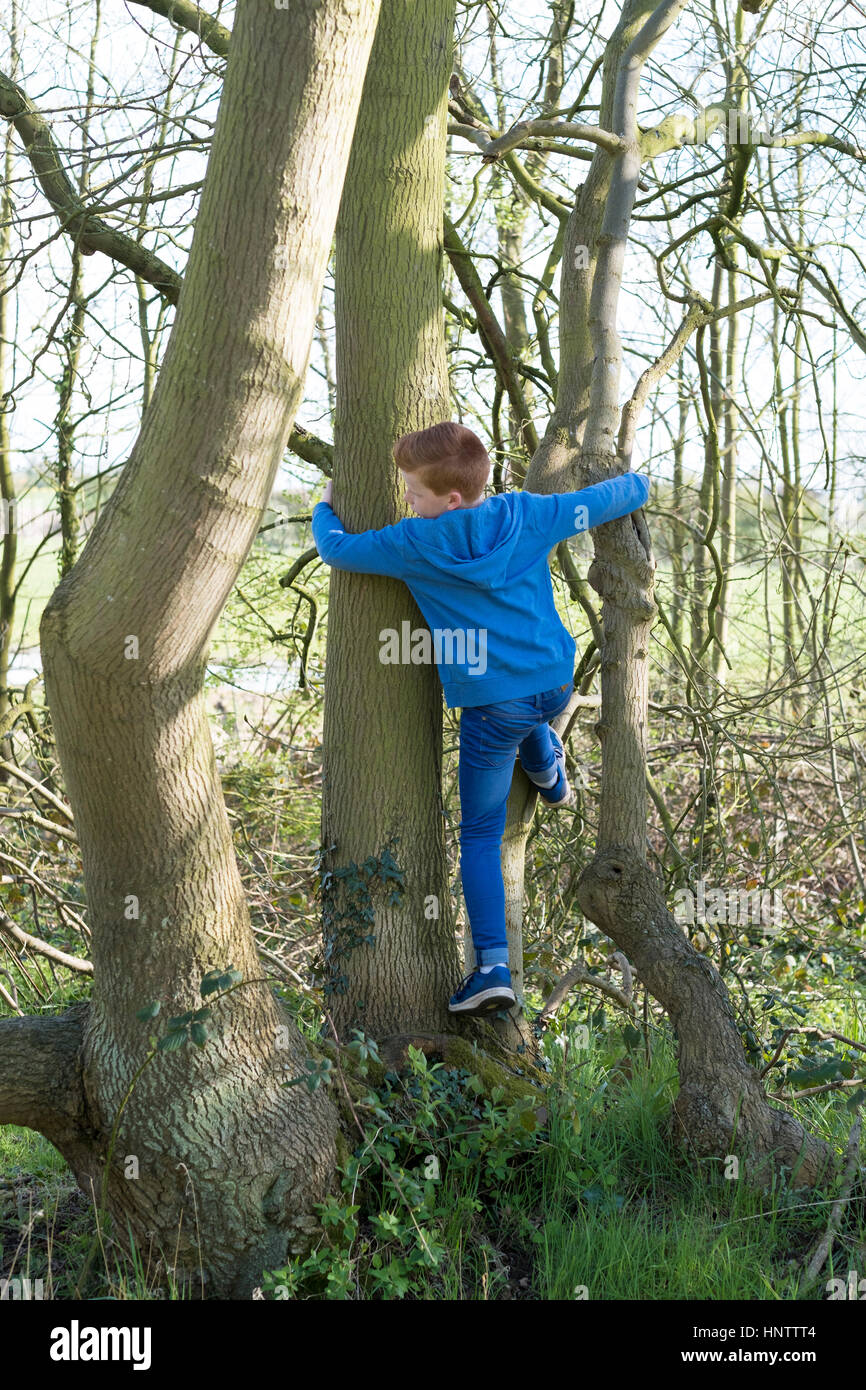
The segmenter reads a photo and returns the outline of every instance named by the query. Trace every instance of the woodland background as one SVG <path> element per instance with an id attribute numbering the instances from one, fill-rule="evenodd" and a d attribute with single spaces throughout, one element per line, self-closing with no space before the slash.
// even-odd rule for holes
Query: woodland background
<path id="1" fill-rule="evenodd" d="M 803 1125 L 849 1159 L 832 1247 L 811 1267 L 840 1189 L 755 1191 L 726 1175 L 724 1158 L 675 1149 L 665 1128 L 678 1087 L 677 1042 L 667 1011 L 580 905 L 578 879 L 600 842 L 602 606 L 588 578 L 592 538 L 559 547 L 552 566 L 559 610 L 579 644 L 568 758 L 578 804 L 566 815 L 531 806 L 520 851 L 524 1012 L 518 1035 L 498 1029 L 515 1066 L 494 1076 L 478 1043 L 448 1057 L 436 1042 L 443 1020 L 389 1011 L 394 973 L 404 999 L 438 999 L 454 972 L 464 924 L 457 872 L 457 711 L 444 711 L 440 801 L 421 722 L 388 735 L 378 704 L 375 631 L 389 624 L 366 590 L 318 562 L 308 523 L 323 477 L 335 475 L 335 505 L 354 531 L 401 515 L 386 439 L 439 418 L 462 419 L 489 445 L 495 490 L 524 487 L 562 393 L 568 358 L 588 349 L 560 332 L 563 256 L 582 266 L 565 224 L 600 149 L 562 126 L 599 123 L 605 58 L 627 17 L 653 7 L 562 1 L 415 5 L 386 0 L 392 44 L 357 162 L 397 122 L 387 95 L 446 78 L 438 110 L 443 181 L 409 138 L 388 179 L 419 239 L 395 237 L 361 199 L 380 171 L 352 166 L 317 311 L 300 406 L 242 564 L 211 632 L 202 682 L 208 723 L 262 977 L 300 1035 L 293 1096 L 346 1098 L 335 1168 L 307 1201 L 317 1215 L 308 1244 L 257 1266 L 253 1297 L 479 1299 L 818 1298 L 866 1277 L 858 1108 L 866 1097 L 864 532 L 864 17 L 855 4 L 685 4 L 643 70 L 637 112 L 642 155 L 616 312 L 622 343 L 620 402 L 646 387 L 629 463 L 653 481 L 646 513 L 656 565 L 647 677 L 646 848 L 669 906 L 720 889 L 724 909 L 680 918 L 683 933 L 726 984 L 748 1064 Z M 95 922 L 39 654 L 39 624 L 57 582 L 70 574 L 122 474 L 154 396 L 198 219 L 236 7 L 92 0 L 62 8 L 42 0 L 0 24 L 4 165 L 0 235 L 0 1020 L 60 1018 L 90 998 Z M 43 1280 L 46 1296 L 184 1297 L 207 1249 L 168 1270 L 150 1250 L 125 1250 L 99 1193 L 33 1122 L 0 1126 L 0 1278 Z M 417 862 L 435 865 L 416 886 L 414 927 L 380 978 L 374 944 L 323 935 L 323 874 L 338 872 L 384 935 L 413 871 L 408 843 L 417 832 Z M 282 88 L 247 88 L 255 115 L 247 167 L 274 141 Z M 427 945 L 417 904 L 445 886 L 440 916 L 451 955 Z M 239 218 L 250 208 L 250 261 L 257 257 L 255 181 L 221 186 Z M 531 1057 L 548 1079 L 543 1104 L 511 1086 Z M 210 285 L 231 322 L 236 266 Z M 490 161 L 487 145 L 527 121 L 543 121 Z M 160 992 L 142 966 L 133 991 L 144 1012 Z M 346 1048 L 342 1062 L 316 1050 L 329 1022 Z M 209 413 L 186 357 L 190 420 Z M 234 986 L 226 958 L 211 961 L 219 994 Z M 401 768 L 418 801 L 390 803 Z M 276 273 L 292 274 L 292 242 L 274 252 Z M 122 786 L 134 837 L 139 783 Z M 750 909 L 762 893 L 780 906 L 771 920 Z M 22 132 L 22 91 L 41 122 Z M 453 51 L 434 49 L 431 34 L 453 32 Z M 439 711 L 433 685 L 412 708 Z M 93 747 L 106 709 L 90 705 Z M 115 1107 L 136 1064 L 119 1068 Z M 133 1024 L 145 1056 L 148 1018 Z M 348 845 L 339 870 L 329 845 Z"/>

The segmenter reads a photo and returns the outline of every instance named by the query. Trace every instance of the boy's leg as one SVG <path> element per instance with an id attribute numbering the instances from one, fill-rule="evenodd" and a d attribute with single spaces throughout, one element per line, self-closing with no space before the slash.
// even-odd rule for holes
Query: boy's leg
<path id="1" fill-rule="evenodd" d="M 506 806 L 511 784 L 518 738 L 498 726 L 489 707 L 469 707 L 461 710 L 459 777 L 461 809 L 460 838 L 460 867 L 464 898 L 478 966 L 509 962 L 505 930 L 505 896 L 501 869 L 500 848 L 505 825 Z M 525 734 L 526 720 L 518 731 Z"/>
<path id="2" fill-rule="evenodd" d="M 505 898 L 500 853 L 516 750 L 545 711 L 539 711 L 537 697 L 525 697 L 489 706 L 464 708 L 461 713 L 459 778 L 461 802 L 461 871 L 466 907 L 479 966 L 507 960 L 507 941 L 505 933 Z M 564 704 L 558 700 L 555 714 Z"/>
<path id="3" fill-rule="evenodd" d="M 572 687 L 568 686 L 561 691 L 558 699 L 556 692 L 545 692 L 541 699 L 539 714 L 543 712 L 545 716 L 519 744 L 519 760 L 528 777 L 551 800 L 556 802 L 565 791 L 566 781 L 562 744 L 546 719 L 555 717 L 567 707 L 572 693 Z"/>

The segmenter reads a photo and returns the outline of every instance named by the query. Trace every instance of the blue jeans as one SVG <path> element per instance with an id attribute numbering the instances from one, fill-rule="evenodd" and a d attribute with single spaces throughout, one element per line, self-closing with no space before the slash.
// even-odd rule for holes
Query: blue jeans
<path id="1" fill-rule="evenodd" d="M 468 707 L 461 710 L 459 760 L 461 878 L 477 965 L 486 965 L 508 959 L 505 925 L 505 899 L 500 853 L 516 752 L 525 771 L 542 775 L 551 771 L 556 763 L 548 720 L 560 714 L 568 704 L 574 688 L 570 683 L 538 694 L 486 706 Z"/>

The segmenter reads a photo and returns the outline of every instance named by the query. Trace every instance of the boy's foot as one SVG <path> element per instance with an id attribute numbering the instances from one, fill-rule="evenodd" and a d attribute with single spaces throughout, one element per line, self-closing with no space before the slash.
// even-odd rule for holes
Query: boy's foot
<path id="1" fill-rule="evenodd" d="M 481 1014 L 508 1007 L 516 1003 L 516 997 L 511 986 L 511 975 L 507 966 L 495 966 L 484 975 L 477 969 L 466 977 L 449 1002 L 449 1012 L 470 1015 Z"/>
<path id="2" fill-rule="evenodd" d="M 551 729 L 551 737 L 554 748 L 556 780 L 550 785 L 546 787 L 541 787 L 535 779 L 539 774 L 526 773 L 527 777 L 536 785 L 539 794 L 546 803 L 553 807 L 561 808 L 571 806 L 575 800 L 573 789 L 568 781 L 565 770 L 565 755 L 562 743 L 555 731 Z"/>

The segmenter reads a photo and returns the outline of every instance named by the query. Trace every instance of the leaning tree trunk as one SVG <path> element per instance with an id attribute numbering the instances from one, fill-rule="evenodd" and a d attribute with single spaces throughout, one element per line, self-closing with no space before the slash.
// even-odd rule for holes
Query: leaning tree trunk
<path id="1" fill-rule="evenodd" d="M 198 1007 L 200 980 L 210 969 L 236 967 L 246 982 L 214 1007 L 211 1037 L 202 1045 L 158 1053 L 142 1073 L 124 1110 L 104 1184 L 118 1238 L 191 1274 L 203 1265 L 207 1292 L 247 1296 L 263 1269 L 309 1237 L 311 1209 L 333 1180 L 337 1116 L 325 1094 L 282 1084 L 302 1071 L 306 1048 L 262 981 L 202 699 L 210 635 L 255 537 L 300 398 L 378 6 L 375 0 L 304 0 L 287 13 L 257 0 L 241 0 L 197 225 L 175 324 L 155 392 L 123 476 L 74 568 L 53 593 L 40 626 L 47 694 L 82 853 L 93 942 L 94 986 L 91 1006 L 57 1019 L 10 1020 L 0 1025 L 0 1122 L 37 1127 L 65 1154 L 84 1190 L 100 1197 L 111 1129 L 159 1022 L 141 1024 L 135 1012 L 155 1000 L 172 1016 Z"/>
<path id="2" fill-rule="evenodd" d="M 13 206 L 12 192 L 13 148 L 12 128 L 7 126 L 4 136 L 3 171 L 3 187 L 0 193 L 0 760 L 10 760 L 12 751 L 11 738 L 6 735 L 6 726 L 10 719 L 11 701 L 8 685 L 13 644 L 16 603 L 16 565 L 18 530 L 15 502 L 15 482 L 12 468 L 9 420 L 11 413 L 11 394 L 7 389 L 7 375 L 11 371 L 8 348 L 10 292 L 12 277 L 5 271 L 9 260 Z M 12 29 L 13 65 L 16 57 L 16 33 Z M 8 774 L 0 767 L 0 783 L 8 781 Z"/>
<path id="3" fill-rule="evenodd" d="M 680 1089 L 675 1109 L 681 1134 L 695 1157 L 741 1156 L 743 1173 L 761 1183 L 772 1168 L 793 1170 L 796 1185 L 814 1184 L 831 1163 L 829 1146 L 805 1133 L 798 1120 L 768 1105 L 757 1073 L 748 1064 L 724 984 L 713 964 L 695 951 L 665 906 L 659 886 L 646 866 L 646 749 L 649 639 L 656 612 L 653 591 L 654 560 L 646 523 L 641 512 L 596 529 L 589 581 L 603 599 L 602 707 L 597 729 L 603 754 L 597 854 L 578 880 L 581 908 L 630 959 L 647 988 L 669 1010 L 677 1034 Z M 686 0 L 628 0 L 606 54 L 600 124 L 624 139 L 623 151 L 614 157 L 598 149 L 576 204 L 566 236 L 561 303 L 562 366 L 556 412 L 531 467 L 527 486 L 542 492 L 566 490 L 574 477 L 582 487 L 630 466 L 636 409 L 620 414 L 618 393 L 622 354 L 616 323 L 619 287 L 641 157 L 635 111 L 641 71 L 646 58 L 685 6 Z M 574 247 L 587 246 L 589 270 L 572 270 Z"/>
<path id="4" fill-rule="evenodd" d="M 357 1027 L 377 1038 L 448 1026 L 447 999 L 460 978 L 445 855 L 441 788 L 441 688 L 434 666 L 382 664 L 382 630 L 426 627 L 406 585 L 390 578 L 331 571 L 323 772 L 324 922 L 330 1008 L 339 1035 Z M 337 377 L 333 506 L 349 532 L 390 524 L 402 515 L 402 491 L 390 450 L 398 435 L 446 419 L 450 413 L 441 297 L 447 100 L 455 0 L 385 0 L 368 68 L 337 226 L 335 289 Z"/>
<path id="5" fill-rule="evenodd" d="M 556 403 L 542 440 L 533 457 L 525 485 L 528 490 L 542 493 L 565 492 L 597 480 L 581 467 L 578 448 L 586 426 L 589 392 L 589 378 L 594 350 L 589 324 L 589 304 L 605 207 L 609 191 L 612 161 L 598 153 L 590 164 L 588 175 L 576 194 L 574 210 L 566 225 L 561 270 L 560 365 Z M 523 926 L 526 846 L 538 801 L 537 791 L 516 766 L 508 803 L 502 859 L 505 882 L 509 956 L 518 968 L 517 994 L 522 997 Z M 651 6 L 632 2 L 626 6 L 606 49 L 599 127 L 611 130 L 613 89 L 620 60 Z M 521 1041 L 531 1046 L 532 1031 L 516 1008 L 509 1017 L 509 1027 L 519 1029 Z M 552 723 L 561 737 L 572 722 L 572 707 Z M 609 459 L 602 458 L 602 475 L 608 470 Z"/>

